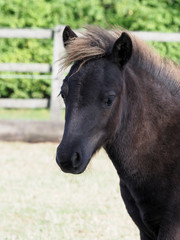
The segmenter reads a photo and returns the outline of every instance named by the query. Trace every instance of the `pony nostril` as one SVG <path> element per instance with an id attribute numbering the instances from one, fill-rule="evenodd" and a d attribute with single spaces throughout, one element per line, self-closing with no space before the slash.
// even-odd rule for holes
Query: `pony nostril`
<path id="1" fill-rule="evenodd" d="M 67 168 L 71 167 L 71 165 L 67 160 L 66 162 L 62 162 L 61 164 L 63 168 Z"/>
<path id="2" fill-rule="evenodd" d="M 74 168 L 78 167 L 79 166 L 81 162 L 80 155 L 78 152 L 74 152 L 72 155 L 71 159 L 72 165 Z"/>

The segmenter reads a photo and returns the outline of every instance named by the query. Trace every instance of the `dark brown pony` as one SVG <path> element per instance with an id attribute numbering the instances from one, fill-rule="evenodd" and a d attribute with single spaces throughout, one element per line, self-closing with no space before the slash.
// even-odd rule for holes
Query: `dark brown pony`
<path id="1" fill-rule="evenodd" d="M 84 171 L 93 154 L 102 147 L 106 150 L 115 167 L 120 178 L 120 184 L 121 194 L 129 214 L 139 229 L 141 240 L 180 240 L 180 82 L 179 78 L 180 70 L 178 66 L 172 62 L 164 59 L 154 52 L 144 43 L 126 31 L 120 31 L 114 30 L 110 32 L 97 27 L 89 27 L 79 37 L 67 26 L 63 33 L 63 39 L 66 50 L 66 54 L 63 59 L 64 68 L 73 63 L 70 71 L 62 83 L 61 94 L 66 106 L 65 127 L 62 142 L 58 147 L 56 159 L 58 164 L 64 172 L 78 174 Z"/>

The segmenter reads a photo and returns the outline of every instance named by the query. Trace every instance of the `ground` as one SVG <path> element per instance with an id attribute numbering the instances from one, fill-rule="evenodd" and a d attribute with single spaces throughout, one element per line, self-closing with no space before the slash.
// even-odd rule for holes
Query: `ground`
<path id="1" fill-rule="evenodd" d="M 101 151 L 92 160 L 87 170 L 82 175 L 74 175 L 62 173 L 57 165 L 55 161 L 55 154 L 57 143 L 42 143 L 34 144 L 15 142 L 0 142 L 0 151 L 1 155 L 0 164 L 0 240 L 29 240 L 33 239 L 42 240 L 99 240 L 139 240 L 139 236 L 137 228 L 131 220 L 127 213 L 119 193 L 119 180 L 115 170 L 105 153 Z"/>

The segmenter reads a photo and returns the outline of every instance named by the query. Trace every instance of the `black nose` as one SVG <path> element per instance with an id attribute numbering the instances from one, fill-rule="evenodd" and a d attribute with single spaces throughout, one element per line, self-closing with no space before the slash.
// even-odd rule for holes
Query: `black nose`
<path id="1" fill-rule="evenodd" d="M 75 151 L 71 154 L 67 153 L 62 153 L 61 151 L 57 151 L 56 157 L 56 161 L 60 167 L 64 172 L 72 172 L 77 170 L 82 164 L 82 160 L 81 155 L 80 153 Z"/>
<path id="2" fill-rule="evenodd" d="M 78 168 L 81 164 L 81 158 L 79 153 L 77 152 L 73 152 L 72 156 L 71 157 L 71 161 L 73 169 L 74 168 Z"/>

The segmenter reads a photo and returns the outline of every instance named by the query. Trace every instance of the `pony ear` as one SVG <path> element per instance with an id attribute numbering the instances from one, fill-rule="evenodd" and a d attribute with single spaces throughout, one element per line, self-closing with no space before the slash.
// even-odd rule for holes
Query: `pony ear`
<path id="1" fill-rule="evenodd" d="M 63 41 L 65 49 L 66 48 L 68 44 L 69 41 L 76 38 L 77 36 L 72 30 L 70 27 L 70 26 L 67 25 L 64 29 L 63 32 L 62 37 L 63 35 Z"/>
<path id="2" fill-rule="evenodd" d="M 114 44 L 112 51 L 111 58 L 114 63 L 118 64 L 118 65 L 121 69 L 129 60 L 132 54 L 132 42 L 130 37 L 126 32 L 122 32 L 121 36 L 118 38 Z"/>

